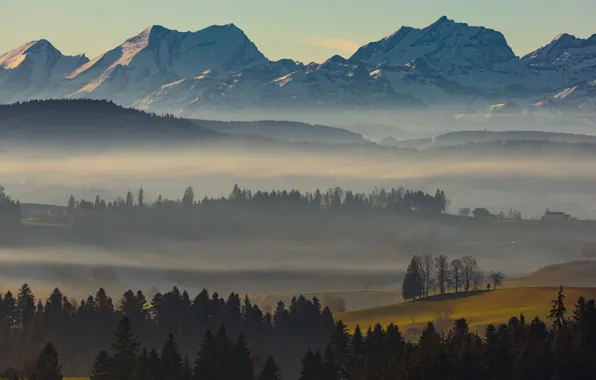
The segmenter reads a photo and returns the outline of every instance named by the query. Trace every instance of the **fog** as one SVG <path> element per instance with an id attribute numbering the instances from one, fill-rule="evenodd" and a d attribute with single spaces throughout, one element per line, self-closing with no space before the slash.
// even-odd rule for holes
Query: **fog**
<path id="1" fill-rule="evenodd" d="M 44 203 L 65 205 L 69 194 L 92 200 L 98 194 L 108 200 L 144 186 L 148 199 L 155 199 L 159 194 L 172 199 L 178 199 L 187 185 L 194 185 L 197 198 L 227 196 L 235 183 L 252 190 L 293 189 L 308 191 L 338 186 L 365 193 L 376 187 L 394 187 L 419 188 L 430 193 L 437 188 L 445 189 L 451 201 L 450 211 L 455 213 L 459 207 L 486 207 L 495 213 L 512 208 L 520 210 L 528 217 L 539 218 L 546 208 L 563 210 L 580 218 L 593 218 L 596 214 L 596 200 L 592 200 L 592 190 L 596 181 L 596 156 L 583 154 L 563 155 L 547 151 L 524 154 L 509 151 L 461 153 L 458 149 L 424 153 L 379 148 L 368 151 L 335 148 L 329 153 L 321 152 L 325 147 L 315 150 L 289 145 L 283 149 L 254 147 L 198 146 L 134 149 L 81 154 L 64 151 L 36 149 L 32 152 L 20 150 L 0 154 L 0 178 L 13 196 L 26 203 Z"/>
<path id="2" fill-rule="evenodd" d="M 451 257 L 475 256 L 483 270 L 501 270 L 513 278 L 549 264 L 566 261 L 580 255 L 581 242 L 593 236 L 592 227 L 572 225 L 553 232 L 532 221 L 522 226 L 498 227 L 474 221 L 426 220 L 373 214 L 314 221 L 293 212 L 286 227 L 273 217 L 259 214 L 242 214 L 247 231 L 225 233 L 225 227 L 192 241 L 144 236 L 132 241 L 77 242 L 62 236 L 63 230 L 28 229 L 23 244 L 0 250 L 0 286 L 13 289 L 27 280 L 43 294 L 58 285 L 67 295 L 84 296 L 102 286 L 116 295 L 130 287 L 149 293 L 166 291 L 175 285 L 194 293 L 205 287 L 224 294 L 232 291 L 257 295 L 322 291 L 377 289 L 398 289 L 405 269 L 412 255 L 421 253 L 446 254 Z M 164 198 L 179 199 L 187 185 L 193 185 L 196 198 L 228 196 L 235 183 L 250 190 L 297 189 L 306 192 L 338 186 L 358 192 L 369 192 L 374 188 L 406 187 L 433 193 L 437 188 L 444 189 L 450 201 L 448 211 L 456 215 L 460 207 L 486 207 L 494 213 L 513 209 L 521 211 L 525 218 L 539 218 L 546 208 L 563 211 L 582 219 L 595 217 L 596 156 L 580 152 L 513 149 L 468 150 L 461 148 L 421 151 L 382 148 L 376 145 L 350 147 L 282 144 L 246 145 L 207 144 L 171 146 L 157 144 L 125 149 L 114 147 L 104 152 L 94 148 L 73 150 L 67 146 L 13 148 L 0 154 L 0 177 L 9 194 L 24 203 L 66 204 L 69 195 L 90 200 L 98 194 L 107 201 L 143 186 L 146 201 L 150 203 L 161 194 Z M 210 214 L 205 219 L 218 219 Z"/>

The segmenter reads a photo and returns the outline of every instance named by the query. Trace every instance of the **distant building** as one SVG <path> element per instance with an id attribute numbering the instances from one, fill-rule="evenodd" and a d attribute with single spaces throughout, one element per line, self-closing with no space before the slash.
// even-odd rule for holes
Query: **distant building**
<path id="1" fill-rule="evenodd" d="M 472 213 L 475 218 L 489 218 L 494 217 L 494 215 L 490 213 L 488 209 L 484 208 L 476 208 Z"/>
<path id="2" fill-rule="evenodd" d="M 544 216 L 542 218 L 543 221 L 559 221 L 570 220 L 571 216 L 570 215 L 563 212 L 554 212 L 547 209 L 545 212 Z"/>

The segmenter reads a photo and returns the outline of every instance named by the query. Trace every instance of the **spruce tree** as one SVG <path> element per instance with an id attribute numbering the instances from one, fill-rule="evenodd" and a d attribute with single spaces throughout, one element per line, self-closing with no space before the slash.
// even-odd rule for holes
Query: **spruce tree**
<path id="1" fill-rule="evenodd" d="M 563 286 L 561 286 L 556 300 L 551 301 L 552 305 L 548 318 L 551 319 L 553 323 L 553 327 L 557 328 L 561 328 L 566 325 L 566 321 L 565 316 L 567 312 L 565 305 L 565 301 L 566 297 L 565 298 Z"/>
<path id="2" fill-rule="evenodd" d="M 24 283 L 20 289 L 17 296 L 16 307 L 18 314 L 18 320 L 17 324 L 23 329 L 27 323 L 32 317 L 36 313 L 36 308 L 35 297 L 31 289 L 27 283 Z"/>
<path id="3" fill-rule="evenodd" d="M 162 378 L 166 379 L 175 380 L 182 380 L 182 358 L 178 351 L 178 347 L 174 340 L 173 335 L 169 333 L 169 337 L 164 346 L 161 352 L 161 364 Z"/>
<path id="4" fill-rule="evenodd" d="M 185 357 L 182 368 L 182 380 L 192 380 L 193 376 L 192 368 L 189 361 L 188 357 Z"/>
<path id="5" fill-rule="evenodd" d="M 92 365 L 91 370 L 92 374 L 90 378 L 92 380 L 111 380 L 110 358 L 107 351 L 100 351 L 98 355 Z M 142 380 L 141 378 L 137 380 Z"/>
<path id="6" fill-rule="evenodd" d="M 243 335 L 239 335 L 237 342 L 232 349 L 232 353 L 230 363 L 233 370 L 232 378 L 239 380 L 254 380 L 254 375 L 253 362 L 250 356 L 250 351 L 247 346 L 246 342 Z"/>
<path id="7" fill-rule="evenodd" d="M 415 298 L 421 297 L 422 277 L 421 275 L 418 261 L 416 257 L 413 257 L 407 269 L 402 285 L 402 297 L 406 300 L 417 299 Z"/>
<path id="8" fill-rule="evenodd" d="M 63 380 L 62 367 L 59 362 L 58 354 L 54 346 L 50 343 L 48 343 L 41 352 L 39 357 L 36 363 L 35 370 L 31 380 Z"/>
<path id="9" fill-rule="evenodd" d="M 116 339 L 112 346 L 112 356 L 111 365 L 113 377 L 112 380 L 130 380 L 133 376 L 135 370 L 137 354 L 139 347 L 138 339 L 134 336 L 130 320 L 126 317 L 119 322 L 114 334 Z"/>
<path id="10" fill-rule="evenodd" d="M 209 329 L 205 334 L 195 363 L 193 376 L 193 380 L 207 380 L 218 379 L 219 364 L 218 360 L 219 360 L 215 338 Z"/>
<path id="11" fill-rule="evenodd" d="M 266 360 L 263 368 L 260 373 L 259 380 L 281 380 L 281 377 L 279 369 L 275 362 L 274 358 L 270 355 Z"/>
<path id="12" fill-rule="evenodd" d="M 323 379 L 322 374 L 322 361 L 320 353 L 315 354 L 309 349 L 301 361 L 301 373 L 300 380 L 316 380 Z"/>

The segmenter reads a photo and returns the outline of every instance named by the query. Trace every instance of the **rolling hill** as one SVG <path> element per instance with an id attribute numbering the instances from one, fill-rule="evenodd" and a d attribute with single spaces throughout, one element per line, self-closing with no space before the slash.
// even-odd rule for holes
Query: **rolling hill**
<path id="1" fill-rule="evenodd" d="M 581 287 L 596 287 L 596 261 L 573 261 L 565 263 L 546 266 L 524 276 L 506 282 L 507 288 L 520 287 L 553 286 L 558 286 L 562 284 L 566 286 Z"/>
<path id="2" fill-rule="evenodd" d="M 408 339 L 416 339 L 423 326 L 430 321 L 435 322 L 440 328 L 447 329 L 451 327 L 452 321 L 458 318 L 466 318 L 472 330 L 478 332 L 482 331 L 487 324 L 492 324 L 506 323 L 510 317 L 523 314 L 527 321 L 537 316 L 545 320 L 550 310 L 551 300 L 557 296 L 558 287 L 545 287 L 543 288 L 520 288 L 473 292 L 463 297 L 456 297 L 452 295 L 433 297 L 423 300 L 396 304 L 389 306 L 352 311 L 338 314 L 334 317 L 347 324 L 350 329 L 354 329 L 357 324 L 365 329 L 378 323 L 385 326 L 391 323 L 397 324 Z M 565 293 L 570 308 L 581 295 L 587 298 L 596 298 L 596 288 L 566 288 Z"/>

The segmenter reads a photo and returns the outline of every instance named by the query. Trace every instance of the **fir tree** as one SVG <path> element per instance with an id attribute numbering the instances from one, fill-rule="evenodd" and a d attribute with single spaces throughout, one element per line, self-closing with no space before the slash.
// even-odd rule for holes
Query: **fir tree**
<path id="1" fill-rule="evenodd" d="M 114 334 L 116 339 L 112 346 L 112 356 L 111 365 L 113 377 L 112 380 L 130 380 L 134 373 L 136 365 L 136 359 L 139 346 L 138 340 L 133 333 L 129 318 L 125 317 L 119 322 Z"/>
<path id="2" fill-rule="evenodd" d="M 36 363 L 35 370 L 31 380 L 63 380 L 62 369 L 62 365 L 60 365 L 57 351 L 51 343 L 48 343 L 41 352 L 39 357 Z"/>
<path id="3" fill-rule="evenodd" d="M 421 292 L 422 279 L 418 262 L 417 258 L 413 257 L 407 269 L 402 285 L 402 295 L 405 300 L 415 299 L 422 296 Z"/>
<path id="4" fill-rule="evenodd" d="M 565 305 L 565 301 L 566 297 L 565 298 L 563 286 L 561 286 L 558 294 L 557 299 L 551 301 L 552 305 L 548 318 L 552 320 L 554 328 L 561 328 L 566 325 L 566 321 L 565 316 L 567 312 Z"/>
<path id="5" fill-rule="evenodd" d="M 278 366 L 277 366 L 273 357 L 269 356 L 266 360 L 263 368 L 259 376 L 259 380 L 281 380 L 281 375 Z"/>
<path id="6" fill-rule="evenodd" d="M 91 370 L 92 374 L 90 378 L 92 380 L 111 380 L 110 358 L 107 351 L 100 351 L 98 355 L 92 365 Z M 145 380 L 142 378 L 138 378 L 138 380 Z"/>
<path id="7" fill-rule="evenodd" d="M 162 378 L 166 378 L 172 380 L 182 380 L 182 358 L 178 351 L 178 347 L 174 340 L 173 335 L 169 333 L 169 337 L 164 346 L 161 352 L 161 364 Z"/>

